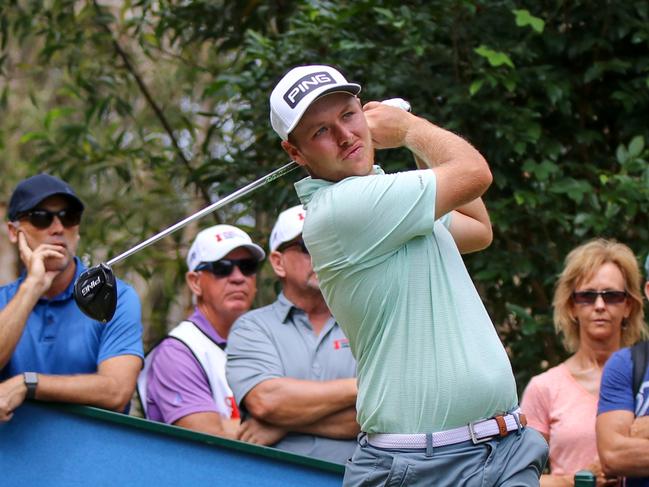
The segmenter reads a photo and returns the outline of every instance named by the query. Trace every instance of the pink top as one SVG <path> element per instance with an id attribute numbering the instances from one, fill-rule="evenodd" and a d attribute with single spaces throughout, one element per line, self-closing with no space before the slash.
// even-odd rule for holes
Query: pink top
<path id="1" fill-rule="evenodd" d="M 566 365 L 563 363 L 537 376 L 533 377 L 524 392 L 521 408 L 530 426 L 548 437 L 551 474 L 571 475 L 598 460 L 595 427 L 598 398 L 590 393 L 574 379 Z"/>

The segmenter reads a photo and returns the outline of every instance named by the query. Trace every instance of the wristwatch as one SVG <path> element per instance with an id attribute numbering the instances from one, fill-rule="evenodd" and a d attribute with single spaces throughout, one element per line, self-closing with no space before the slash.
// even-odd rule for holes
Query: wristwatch
<path id="1" fill-rule="evenodd" d="M 38 385 L 38 374 L 34 372 L 24 372 L 23 376 L 24 380 L 24 383 L 27 388 L 27 392 L 26 399 L 35 399 L 36 390 Z"/>

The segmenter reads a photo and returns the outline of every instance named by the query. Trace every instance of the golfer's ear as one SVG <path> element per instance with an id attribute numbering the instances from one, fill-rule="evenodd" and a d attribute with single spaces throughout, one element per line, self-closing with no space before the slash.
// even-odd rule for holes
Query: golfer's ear
<path id="1" fill-rule="evenodd" d="M 202 296 L 202 289 L 200 285 L 198 272 L 192 271 L 188 271 L 185 276 L 187 285 L 195 296 Z"/>
<path id="2" fill-rule="evenodd" d="M 306 162 L 302 156 L 301 152 L 295 145 L 290 142 L 286 140 L 281 142 L 281 145 L 285 152 L 289 155 L 290 159 L 302 166 L 306 166 Z"/>

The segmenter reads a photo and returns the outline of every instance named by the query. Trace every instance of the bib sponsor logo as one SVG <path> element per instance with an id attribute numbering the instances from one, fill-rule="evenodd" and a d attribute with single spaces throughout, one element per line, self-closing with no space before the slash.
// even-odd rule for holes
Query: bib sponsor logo
<path id="1" fill-rule="evenodd" d="M 313 73 L 301 78 L 288 89 L 283 98 L 292 110 L 298 103 L 307 95 L 314 90 L 324 85 L 335 84 L 334 79 L 325 71 Z"/>

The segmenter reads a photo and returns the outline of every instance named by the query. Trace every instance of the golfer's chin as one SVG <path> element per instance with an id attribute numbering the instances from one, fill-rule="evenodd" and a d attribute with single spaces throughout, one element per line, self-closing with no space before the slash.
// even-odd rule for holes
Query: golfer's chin
<path id="1" fill-rule="evenodd" d="M 353 167 L 353 176 L 366 176 L 372 173 L 372 164 L 366 165 L 368 164 L 361 164 L 363 165 L 358 164 Z"/>
<path id="2" fill-rule="evenodd" d="M 373 158 L 365 157 L 363 160 L 355 162 L 353 165 L 353 169 L 355 173 L 354 175 L 359 176 L 365 176 L 369 175 L 373 173 L 374 162 Z"/>

